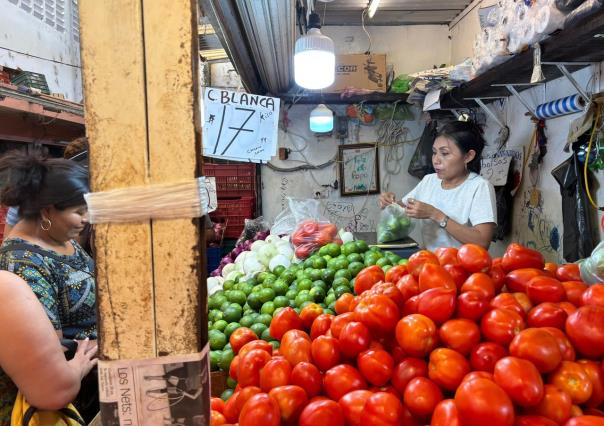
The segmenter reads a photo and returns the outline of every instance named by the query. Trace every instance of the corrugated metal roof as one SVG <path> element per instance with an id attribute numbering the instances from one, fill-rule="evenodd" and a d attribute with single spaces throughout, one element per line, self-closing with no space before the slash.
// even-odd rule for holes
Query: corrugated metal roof
<path id="1" fill-rule="evenodd" d="M 365 17 L 365 25 L 415 25 L 438 24 L 448 24 L 471 3 L 471 0 L 381 0 L 380 5 L 375 15 L 372 19 Z M 320 1 L 316 1 L 316 11 L 324 20 L 324 25 L 361 25 L 361 15 L 363 11 L 369 4 L 369 0 L 335 0 L 324 3 Z"/>

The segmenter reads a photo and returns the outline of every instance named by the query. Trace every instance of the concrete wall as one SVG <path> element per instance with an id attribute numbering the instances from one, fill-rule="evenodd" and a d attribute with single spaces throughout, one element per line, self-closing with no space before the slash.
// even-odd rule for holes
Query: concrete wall
<path id="1" fill-rule="evenodd" d="M 62 26 L 52 25 L 34 16 L 32 9 L 27 6 L 31 1 L 23 2 L 19 0 L 0 0 L 0 65 L 16 69 L 20 69 L 44 74 L 51 92 L 64 94 L 67 99 L 77 102 L 82 102 L 82 88 L 79 45 L 78 35 L 72 27 L 72 1 L 60 0 L 55 1 L 64 6 L 64 17 Z"/>

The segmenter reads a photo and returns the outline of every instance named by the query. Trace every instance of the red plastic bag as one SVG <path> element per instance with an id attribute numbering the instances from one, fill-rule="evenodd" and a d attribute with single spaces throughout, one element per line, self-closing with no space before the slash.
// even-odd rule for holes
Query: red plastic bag
<path id="1" fill-rule="evenodd" d="M 342 243 L 338 235 L 336 225 L 325 222 L 320 222 L 310 219 L 300 222 L 291 236 L 291 241 L 295 250 L 295 254 L 298 259 L 305 259 L 311 255 L 316 250 L 324 245 L 333 242 Z"/>

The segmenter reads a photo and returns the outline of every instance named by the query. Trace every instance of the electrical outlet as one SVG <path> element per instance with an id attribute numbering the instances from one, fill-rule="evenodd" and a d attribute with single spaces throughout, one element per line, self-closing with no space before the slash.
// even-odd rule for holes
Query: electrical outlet
<path id="1" fill-rule="evenodd" d="M 314 198 L 317 199 L 325 199 L 329 197 L 329 189 L 327 188 L 323 188 L 316 190 L 314 193 Z"/>

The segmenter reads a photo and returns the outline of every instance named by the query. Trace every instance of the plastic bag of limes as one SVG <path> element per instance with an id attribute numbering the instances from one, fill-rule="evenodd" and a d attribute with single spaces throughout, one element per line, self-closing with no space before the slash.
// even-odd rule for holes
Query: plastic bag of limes
<path id="1" fill-rule="evenodd" d="M 398 204 L 394 203 L 389 205 L 381 211 L 380 218 L 377 228 L 377 241 L 380 243 L 390 242 L 402 239 L 407 237 L 413 228 L 414 222 L 405 213 L 404 209 Z"/>

